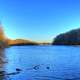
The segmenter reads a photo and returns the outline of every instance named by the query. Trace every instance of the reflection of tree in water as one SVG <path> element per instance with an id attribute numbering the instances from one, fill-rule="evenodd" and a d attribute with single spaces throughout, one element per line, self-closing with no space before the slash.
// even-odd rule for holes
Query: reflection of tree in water
<path id="1" fill-rule="evenodd" d="M 5 79 L 5 75 L 3 74 L 5 74 L 4 67 L 5 63 L 4 65 L 5 61 L 5 56 L 4 49 L 0 49 L 0 80 L 4 80 Z M 4 76 L 1 76 L 2 75 Z"/>
<path id="2" fill-rule="evenodd" d="M 7 62 L 6 59 L 5 50 L 4 49 L 0 49 L 0 64 L 2 64 L 6 63 Z M 0 66 L 1 66 L 2 65 L 0 65 Z"/>
<path id="3" fill-rule="evenodd" d="M 5 49 L 4 48 L 0 48 L 0 80 L 11 80 L 10 77 L 10 75 L 16 75 L 20 73 L 21 69 L 17 68 L 16 68 L 14 72 L 9 72 L 11 73 L 5 71 L 7 70 L 5 68 L 7 61 L 5 53 Z"/>

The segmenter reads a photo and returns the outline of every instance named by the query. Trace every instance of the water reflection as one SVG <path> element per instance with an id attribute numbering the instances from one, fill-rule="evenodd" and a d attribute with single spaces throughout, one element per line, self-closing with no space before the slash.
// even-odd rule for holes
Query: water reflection
<path id="1" fill-rule="evenodd" d="M 6 79 L 6 76 L 3 74 L 7 73 L 5 71 L 4 65 L 5 66 L 6 61 L 5 56 L 4 49 L 0 49 L 0 80 L 2 80 Z"/>
<path id="2" fill-rule="evenodd" d="M 79 62 L 80 58 L 80 48 L 66 47 L 67 48 L 63 47 L 49 47 L 45 46 L 47 47 L 43 47 L 35 46 L 37 47 L 33 46 L 35 47 L 29 46 L 31 47 L 27 46 L 29 47 L 25 46 L 27 47 L 14 47 L 8 48 L 7 47 L 6 52 L 2 51 L 0 52 L 4 52 L 0 54 L 3 59 L 3 61 L 1 58 L 1 61 L 3 65 L 1 65 L 2 67 L 2 69 L 0 70 L 4 71 L 0 73 L 5 75 L 0 77 L 1 78 L 0 80 L 11 80 L 9 79 L 16 80 L 80 80 L 80 60 Z M 8 62 L 9 63 L 5 63 L 6 59 L 7 56 Z M 5 69 L 6 67 L 6 71 Z"/>

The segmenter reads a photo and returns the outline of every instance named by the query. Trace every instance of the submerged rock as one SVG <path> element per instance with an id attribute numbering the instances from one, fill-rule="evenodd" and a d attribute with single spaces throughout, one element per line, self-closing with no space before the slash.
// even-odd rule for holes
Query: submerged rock
<path id="1" fill-rule="evenodd" d="M 23 71 L 21 69 L 17 68 L 16 67 L 16 71 Z"/>
<path id="2" fill-rule="evenodd" d="M 40 65 L 37 65 L 33 67 L 33 69 L 38 70 Z"/>
<path id="3" fill-rule="evenodd" d="M 48 67 L 47 65 L 46 69 L 50 69 L 49 65 Z"/>

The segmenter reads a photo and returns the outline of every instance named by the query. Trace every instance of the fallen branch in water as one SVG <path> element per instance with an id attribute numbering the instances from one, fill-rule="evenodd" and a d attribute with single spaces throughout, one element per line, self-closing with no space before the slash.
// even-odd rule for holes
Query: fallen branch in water
<path id="1" fill-rule="evenodd" d="M 11 75 L 15 75 L 21 73 L 19 72 L 23 70 L 20 70 L 22 69 L 16 68 L 16 72 L 6 73 L 6 71 L 0 71 L 0 76 Z"/>

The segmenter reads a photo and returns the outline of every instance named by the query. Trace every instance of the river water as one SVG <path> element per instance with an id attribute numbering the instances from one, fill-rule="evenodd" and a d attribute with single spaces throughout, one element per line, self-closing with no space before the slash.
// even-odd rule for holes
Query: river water
<path id="1" fill-rule="evenodd" d="M 7 48 L 3 51 L 3 55 L 2 57 L 5 62 L 6 60 L 6 63 L 4 63 L 0 64 L 1 67 L 0 68 L 1 71 L 5 71 L 2 73 L 4 74 L 0 76 L 0 80 L 80 80 L 80 47 L 78 46 L 14 46 L 12 47 Z"/>

